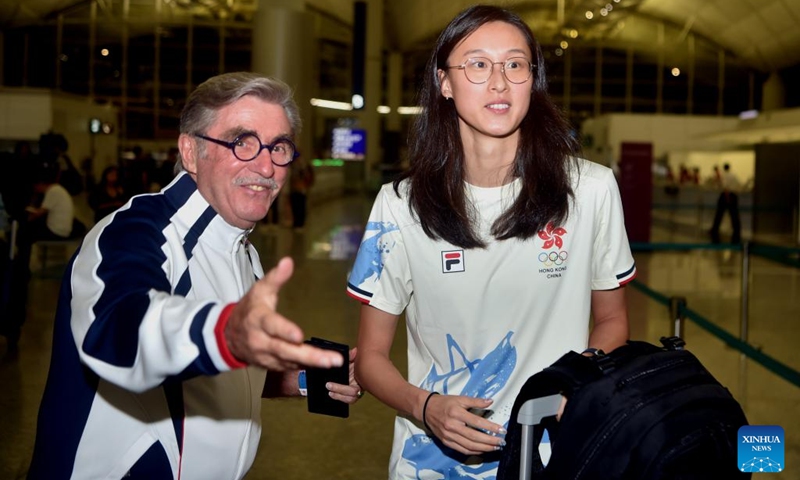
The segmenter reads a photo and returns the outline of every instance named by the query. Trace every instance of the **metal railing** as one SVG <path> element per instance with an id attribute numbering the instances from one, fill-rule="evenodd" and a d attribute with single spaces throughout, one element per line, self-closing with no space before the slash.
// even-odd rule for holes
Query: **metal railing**
<path id="1" fill-rule="evenodd" d="M 741 307 L 738 338 L 688 307 L 686 297 L 665 295 L 652 289 L 643 283 L 634 279 L 630 285 L 668 308 L 670 320 L 673 326 L 673 334 L 683 337 L 684 331 L 684 323 L 687 318 L 726 344 L 780 377 L 796 386 L 800 387 L 800 372 L 792 368 L 748 343 L 749 331 L 750 260 L 750 256 L 755 254 L 767 259 L 795 268 L 800 268 L 800 248 L 783 247 L 747 242 L 740 244 L 713 244 L 697 243 L 675 244 L 631 243 L 632 251 L 684 251 L 704 249 L 709 250 L 740 250 L 742 255 Z"/>

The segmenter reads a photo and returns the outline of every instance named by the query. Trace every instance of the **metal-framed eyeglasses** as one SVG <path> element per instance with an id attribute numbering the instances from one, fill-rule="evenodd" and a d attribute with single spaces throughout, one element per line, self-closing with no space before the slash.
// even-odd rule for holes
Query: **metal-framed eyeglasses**
<path id="1" fill-rule="evenodd" d="M 481 84 L 487 82 L 491 76 L 494 70 L 494 65 L 501 65 L 501 70 L 506 79 L 510 82 L 516 84 L 520 84 L 526 82 L 531 76 L 535 65 L 527 59 L 523 57 L 516 57 L 510 58 L 502 62 L 494 62 L 487 58 L 481 57 L 468 58 L 462 65 L 445 66 L 449 69 L 458 69 L 463 70 L 468 81 L 475 84 Z"/>
<path id="2" fill-rule="evenodd" d="M 300 155 L 294 143 L 287 138 L 282 137 L 269 144 L 263 144 L 256 134 L 250 133 L 245 133 L 238 136 L 230 142 L 195 133 L 194 136 L 217 144 L 225 147 L 231 150 L 234 156 L 240 161 L 247 162 L 254 160 L 264 149 L 268 150 L 272 163 L 277 166 L 287 166 Z"/>

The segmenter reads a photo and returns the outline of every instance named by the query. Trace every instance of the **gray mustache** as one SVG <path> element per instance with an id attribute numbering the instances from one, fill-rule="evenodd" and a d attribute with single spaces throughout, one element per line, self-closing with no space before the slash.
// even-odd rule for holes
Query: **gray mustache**
<path id="1" fill-rule="evenodd" d="M 249 179 L 243 178 L 239 178 L 234 181 L 234 185 L 256 185 L 263 186 L 272 190 L 276 190 L 280 187 L 274 179 L 266 178 Z"/>

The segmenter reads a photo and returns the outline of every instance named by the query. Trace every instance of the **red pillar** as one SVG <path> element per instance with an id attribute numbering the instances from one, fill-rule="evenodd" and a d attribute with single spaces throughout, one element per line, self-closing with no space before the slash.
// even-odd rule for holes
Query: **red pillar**
<path id="1" fill-rule="evenodd" d="M 624 210 L 625 225 L 630 242 L 649 242 L 650 238 L 652 203 L 652 143 L 645 143 L 623 142 L 621 146 L 618 181 Z"/>

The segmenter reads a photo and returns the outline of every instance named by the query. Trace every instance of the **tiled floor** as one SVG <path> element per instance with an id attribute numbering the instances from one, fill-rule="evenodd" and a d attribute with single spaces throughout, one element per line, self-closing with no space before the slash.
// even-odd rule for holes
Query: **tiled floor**
<path id="1" fill-rule="evenodd" d="M 312 206 L 306 231 L 300 234 L 287 228 L 259 226 L 252 237 L 267 267 L 286 254 L 296 259 L 296 274 L 281 293 L 280 310 L 302 326 L 307 334 L 354 345 L 357 331 L 358 304 L 344 294 L 346 277 L 371 201 L 365 197 L 347 197 Z M 307 414 L 303 401 L 285 400 L 265 401 L 263 408 L 264 434 L 256 461 L 247 479 L 385 479 L 392 432 L 393 412 L 367 395 L 352 411 L 349 420 Z M 0 363 L 0 480 L 25 478 L 33 445 L 37 411 L 49 364 L 53 314 L 62 265 L 50 264 L 45 270 L 36 272 L 31 284 L 29 316 L 24 329 L 19 360 Z M 742 356 L 688 319 L 683 333 L 689 347 L 742 404 L 751 424 L 777 424 L 785 428 L 786 471 L 765 478 L 800 479 L 800 388 Z M 665 296 L 684 296 L 688 307 L 738 337 L 740 329 L 742 263 L 740 253 L 721 250 L 637 252 L 638 280 Z M 753 256 L 750 263 L 749 340 L 755 347 L 794 369 L 800 371 L 800 271 Z M 633 338 L 654 342 L 673 331 L 667 307 L 634 288 L 627 288 Z M 701 239 L 697 232 L 682 233 L 675 229 L 653 228 L 653 242 L 695 242 Z M 406 336 L 399 328 L 394 353 L 397 364 L 404 364 Z M 4 340 L 0 339 L 0 356 L 5 350 Z"/>

